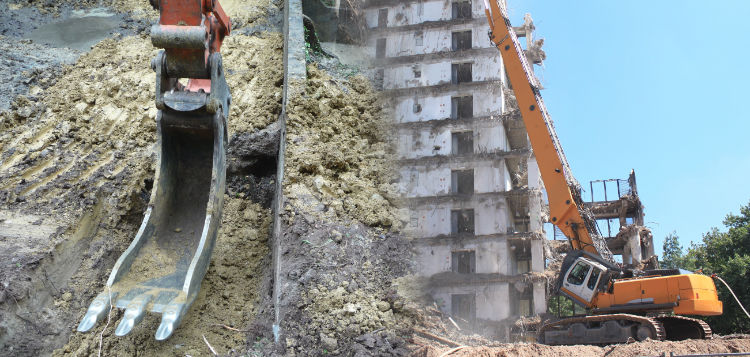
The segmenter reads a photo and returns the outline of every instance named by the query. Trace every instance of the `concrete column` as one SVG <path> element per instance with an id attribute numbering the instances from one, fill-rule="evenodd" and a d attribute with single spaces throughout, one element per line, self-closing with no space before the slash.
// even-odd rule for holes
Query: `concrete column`
<path id="1" fill-rule="evenodd" d="M 535 282 L 533 285 L 533 305 L 535 314 L 540 314 L 545 313 L 547 308 L 546 301 L 546 297 L 545 282 Z"/>
<path id="2" fill-rule="evenodd" d="M 626 264 L 631 264 L 631 261 L 630 248 L 628 243 L 627 242 L 623 248 L 622 257 L 623 264 L 628 265 Z"/>
<path id="3" fill-rule="evenodd" d="M 639 264 L 642 259 L 642 253 L 640 239 L 639 230 L 635 229 L 628 238 L 628 243 L 630 250 L 632 260 L 632 264 Z"/>
<path id="4" fill-rule="evenodd" d="M 529 196 L 529 219 L 530 217 L 529 226 L 529 230 L 532 232 L 543 233 L 543 223 L 541 214 L 542 210 L 542 201 L 539 193 L 535 192 L 531 192 Z"/>
<path id="5" fill-rule="evenodd" d="M 643 246 L 644 256 L 647 260 L 648 259 L 655 255 L 655 251 L 654 246 L 652 233 L 648 232 L 646 240 L 647 244 L 646 243 L 644 248 Z"/>
<path id="6" fill-rule="evenodd" d="M 542 241 L 538 239 L 531 240 L 531 265 L 530 269 L 534 272 L 544 272 L 544 246 Z"/>

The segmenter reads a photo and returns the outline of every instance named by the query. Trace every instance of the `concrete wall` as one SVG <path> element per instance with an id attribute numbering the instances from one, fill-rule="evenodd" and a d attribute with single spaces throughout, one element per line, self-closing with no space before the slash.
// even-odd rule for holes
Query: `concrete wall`
<path id="1" fill-rule="evenodd" d="M 531 240 L 531 268 L 530 266 L 532 272 L 543 272 L 545 267 L 543 244 L 543 241 L 539 239 Z"/>
<path id="2" fill-rule="evenodd" d="M 393 27 L 411 25 L 433 21 L 444 21 L 452 19 L 452 1 L 441 0 L 439 1 L 428 1 L 398 4 L 399 5 L 376 8 L 370 8 L 365 10 L 365 19 L 368 27 L 373 28 L 378 27 L 379 9 L 388 9 L 387 27 Z M 484 4 L 482 0 L 474 0 L 472 3 L 472 18 L 484 18 Z"/>
<path id="3" fill-rule="evenodd" d="M 449 123 L 438 128 L 403 128 L 398 130 L 398 137 L 397 142 L 399 159 L 410 159 L 439 155 L 446 156 L 452 153 L 452 132 L 473 131 L 473 153 L 480 153 L 504 152 L 509 149 L 505 131 L 501 122 L 497 121 L 476 121 L 471 123 L 462 122 L 456 123 Z"/>
<path id="4" fill-rule="evenodd" d="M 534 313 L 539 314 L 545 313 L 547 309 L 546 291 L 544 282 L 535 282 L 533 285 L 533 299 Z"/>
<path id="5" fill-rule="evenodd" d="M 434 167 L 418 166 L 400 168 L 400 178 L 399 185 L 400 193 L 406 197 L 421 197 L 447 195 L 451 193 L 452 178 L 451 174 L 452 170 L 459 170 L 474 169 L 474 193 L 504 192 L 511 189 L 511 183 L 505 160 L 488 160 L 480 162 L 460 162 L 442 165 Z"/>
<path id="6" fill-rule="evenodd" d="M 481 92 L 468 89 L 456 89 L 444 91 L 427 91 L 417 92 L 413 94 L 396 97 L 392 99 L 394 105 L 395 111 L 394 119 L 396 123 L 401 123 L 448 119 L 451 117 L 451 98 L 457 96 L 473 95 L 473 117 L 481 117 L 493 115 L 499 117 L 503 109 L 503 95 L 501 85 L 499 84 Z M 421 111 L 415 112 L 414 107 L 415 102 L 421 106 Z"/>
<path id="7" fill-rule="evenodd" d="M 416 221 L 415 234 L 419 237 L 432 237 L 440 235 L 451 235 L 451 209 L 474 209 L 475 215 L 475 235 L 487 235 L 506 232 L 510 221 L 510 215 L 505 198 L 500 197 L 499 199 L 473 199 L 466 201 L 461 201 L 436 205 L 426 205 L 419 207 L 413 209 Z"/>
<path id="8" fill-rule="evenodd" d="M 528 187 L 531 189 L 543 189 L 544 187 L 540 172 L 535 157 L 531 157 L 527 159 L 528 176 Z"/>
<path id="9" fill-rule="evenodd" d="M 503 238 L 499 240 L 484 241 L 480 240 L 462 244 L 458 243 L 448 245 L 420 246 L 416 247 L 417 253 L 417 264 L 419 268 L 419 274 L 428 277 L 439 273 L 451 271 L 451 259 L 453 251 L 462 250 L 475 250 L 475 273 L 489 273 L 508 274 L 508 259 L 506 242 Z"/>
<path id="10" fill-rule="evenodd" d="M 445 287 L 435 288 L 432 293 L 433 298 L 439 303 L 438 306 L 446 313 L 451 314 L 451 294 L 475 294 L 476 304 L 476 316 L 481 319 L 495 321 L 503 320 L 510 315 L 509 288 L 509 283 L 491 283 L 478 286 L 471 285 L 456 287 Z"/>
<path id="11" fill-rule="evenodd" d="M 503 75 L 502 68 L 502 62 L 499 55 L 495 54 L 485 54 L 470 61 L 455 61 L 446 60 L 445 62 L 397 65 L 390 66 L 384 69 L 384 89 L 393 89 L 423 86 L 430 86 L 450 83 L 452 78 L 452 63 L 472 63 L 472 81 L 501 80 Z M 418 71 L 419 77 L 416 76 Z"/>
<path id="12" fill-rule="evenodd" d="M 452 32 L 472 30 L 472 36 L 471 49 L 494 47 L 488 38 L 486 30 L 487 26 L 486 22 L 477 21 L 477 24 L 469 23 L 455 24 L 447 25 L 443 28 L 437 28 L 413 29 L 401 31 L 396 30 L 375 34 L 368 39 L 367 44 L 371 56 L 375 59 L 377 39 L 386 38 L 385 51 L 385 58 L 452 51 Z"/>

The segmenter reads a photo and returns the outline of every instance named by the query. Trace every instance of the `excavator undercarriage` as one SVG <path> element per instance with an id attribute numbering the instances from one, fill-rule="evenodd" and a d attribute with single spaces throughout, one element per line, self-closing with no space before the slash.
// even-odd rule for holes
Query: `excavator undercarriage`
<path id="1" fill-rule="evenodd" d="M 661 315 L 652 317 L 629 314 L 609 314 L 588 316 L 572 317 L 543 325 L 538 332 L 538 342 L 553 345 L 597 344 L 604 345 L 632 341 L 642 341 L 646 339 L 678 341 L 688 339 L 704 339 L 711 338 L 712 334 L 710 327 L 703 321 L 696 319 L 673 315 Z"/>

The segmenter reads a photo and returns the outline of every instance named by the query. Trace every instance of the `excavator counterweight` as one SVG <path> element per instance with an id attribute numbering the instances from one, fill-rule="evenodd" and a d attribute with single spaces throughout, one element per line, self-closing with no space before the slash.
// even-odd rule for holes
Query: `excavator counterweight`
<path id="1" fill-rule="evenodd" d="M 144 317 L 148 311 L 163 314 L 155 336 L 157 340 L 167 339 L 179 325 L 197 295 L 208 267 L 220 224 L 225 186 L 225 170 L 226 124 L 231 98 L 225 78 L 219 48 L 232 25 L 216 0 L 152 0 L 152 4 L 160 10 L 160 20 L 151 29 L 152 44 L 163 49 L 151 63 L 156 74 L 157 140 L 157 165 L 152 193 L 141 226 L 131 244 L 116 262 L 103 291 L 93 301 L 78 327 L 79 332 L 89 331 L 115 307 L 126 310 L 114 333 L 119 336 L 127 335 Z M 180 84 L 179 78 L 188 78 L 187 85 Z"/>

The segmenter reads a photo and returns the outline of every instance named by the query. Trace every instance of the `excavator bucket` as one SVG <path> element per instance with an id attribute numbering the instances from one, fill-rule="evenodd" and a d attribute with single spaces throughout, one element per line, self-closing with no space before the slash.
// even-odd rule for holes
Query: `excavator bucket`
<path id="1" fill-rule="evenodd" d="M 129 247 L 117 260 L 106 284 L 106 289 L 95 298 L 78 327 L 78 331 L 85 332 L 91 329 L 108 314 L 111 308 L 125 309 L 124 315 L 115 331 L 116 336 L 125 336 L 143 319 L 147 311 L 163 314 L 155 337 L 158 341 L 168 338 L 178 326 L 200 290 L 200 284 L 208 268 L 222 213 L 225 176 L 226 117 L 231 99 L 221 69 L 221 59 L 219 53 L 211 54 L 211 89 L 209 94 L 204 91 L 189 92 L 164 74 L 165 55 L 163 51 L 154 61 L 157 77 L 157 127 L 158 164 L 151 196 L 141 226 Z"/>
<path id="2" fill-rule="evenodd" d="M 225 174 L 226 121 L 231 100 L 219 51 L 223 39 L 231 29 L 230 21 L 216 0 L 154 0 L 150 3 L 160 11 L 159 22 L 151 27 L 151 39 L 154 46 L 162 49 L 150 65 L 156 73 L 156 89 L 158 163 L 152 193 L 141 226 L 129 247 L 117 260 L 106 284 L 106 289 L 94 299 L 78 327 L 79 332 L 89 331 L 115 307 L 125 309 L 124 315 L 115 331 L 116 336 L 125 336 L 143 319 L 148 311 L 163 314 L 155 336 L 157 340 L 168 339 L 179 325 L 200 290 L 200 285 L 209 265 L 222 214 Z M 180 78 L 189 79 L 185 87 L 179 82 Z"/>

